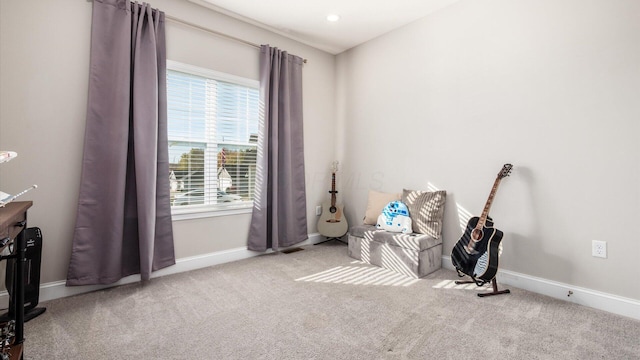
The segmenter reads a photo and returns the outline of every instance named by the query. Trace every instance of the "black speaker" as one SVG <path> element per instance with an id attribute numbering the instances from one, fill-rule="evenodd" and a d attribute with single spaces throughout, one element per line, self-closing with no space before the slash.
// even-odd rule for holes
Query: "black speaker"
<path id="1" fill-rule="evenodd" d="M 24 279 L 25 283 L 24 290 L 24 306 L 25 322 L 43 313 L 47 308 L 36 308 L 39 301 L 40 275 L 43 236 L 40 228 L 34 227 L 25 229 L 25 255 L 26 261 L 24 267 Z M 9 309 L 9 316 L 12 315 L 14 307 L 11 300 L 11 295 L 14 288 L 14 278 L 16 259 L 7 259 L 5 282 L 7 290 L 10 296 Z"/>

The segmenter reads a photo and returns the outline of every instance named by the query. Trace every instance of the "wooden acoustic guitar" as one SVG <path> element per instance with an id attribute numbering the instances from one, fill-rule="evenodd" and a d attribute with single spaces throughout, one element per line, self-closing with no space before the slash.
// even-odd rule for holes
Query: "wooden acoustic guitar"
<path id="1" fill-rule="evenodd" d="M 343 206 L 337 202 L 337 192 L 335 188 L 335 177 L 337 170 L 338 162 L 334 160 L 332 167 L 332 172 L 331 189 L 329 192 L 331 195 L 330 201 L 323 203 L 322 208 L 322 213 L 318 222 L 317 227 L 320 234 L 328 238 L 339 238 L 345 235 L 348 230 L 348 224 L 343 212 Z"/>
<path id="2" fill-rule="evenodd" d="M 483 211 L 480 217 L 474 217 L 469 220 L 465 231 L 454 247 L 451 254 L 451 260 L 456 269 L 461 277 L 465 275 L 470 276 L 479 287 L 495 278 L 498 267 L 499 247 L 503 236 L 503 232 L 493 227 L 493 220 L 488 216 L 490 208 L 501 180 L 509 175 L 513 166 L 506 163 L 498 174 L 490 194 Z"/>

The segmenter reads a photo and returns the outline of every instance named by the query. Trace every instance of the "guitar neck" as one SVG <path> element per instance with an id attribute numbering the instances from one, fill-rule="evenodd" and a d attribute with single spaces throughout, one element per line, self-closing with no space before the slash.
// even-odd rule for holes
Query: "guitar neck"
<path id="1" fill-rule="evenodd" d="M 336 205 L 336 193 L 337 193 L 335 189 L 335 172 L 333 172 L 332 175 L 332 190 L 330 191 L 331 193 L 331 207 L 335 207 Z"/>
<path id="2" fill-rule="evenodd" d="M 497 177 L 495 181 L 492 189 L 476 227 L 480 228 L 484 227 L 494 198 L 501 180 L 501 178 Z"/>

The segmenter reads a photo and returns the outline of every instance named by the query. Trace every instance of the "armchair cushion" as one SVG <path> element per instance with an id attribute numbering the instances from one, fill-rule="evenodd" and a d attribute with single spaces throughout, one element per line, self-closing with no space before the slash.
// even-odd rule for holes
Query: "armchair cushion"
<path id="1" fill-rule="evenodd" d="M 378 217 L 382 212 L 383 208 L 391 201 L 400 200 L 402 194 L 396 193 L 384 193 L 371 190 L 369 191 L 367 208 L 365 213 L 364 224 L 371 225 L 376 225 Z"/>
<path id="2" fill-rule="evenodd" d="M 435 238 L 440 238 L 442 227 L 442 221 L 444 213 L 444 206 L 446 198 L 446 191 L 442 190 L 432 192 L 426 191 L 403 189 L 402 200 L 407 206 L 412 220 L 413 232 L 428 235 Z"/>

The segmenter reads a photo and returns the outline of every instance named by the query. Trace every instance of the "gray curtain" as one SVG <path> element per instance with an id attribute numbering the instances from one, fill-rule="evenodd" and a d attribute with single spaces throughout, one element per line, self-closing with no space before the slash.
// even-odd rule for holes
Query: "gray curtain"
<path id="1" fill-rule="evenodd" d="M 128 0 L 94 0 L 93 6 L 88 103 L 80 189 L 72 251 L 67 278 L 67 285 L 109 284 L 129 275 L 140 273 L 143 280 L 148 280 L 152 271 L 175 264 L 169 193 L 169 181 L 166 104 L 166 59 L 164 13 L 145 4 L 132 3 Z"/>
<path id="2" fill-rule="evenodd" d="M 261 102 L 264 106 L 264 117 L 260 123 L 260 133 L 258 145 L 256 190 L 248 242 L 249 250 L 262 251 L 290 246 L 307 239 L 307 225 L 303 135 L 302 86 L 302 73 L 303 59 L 267 45 L 262 45 L 260 56 L 260 92 Z"/>

